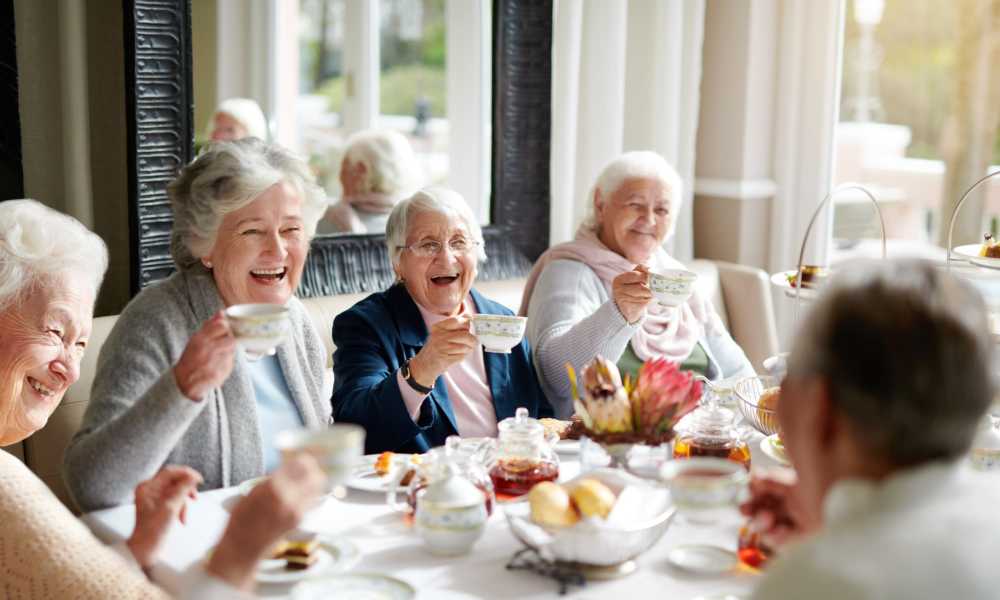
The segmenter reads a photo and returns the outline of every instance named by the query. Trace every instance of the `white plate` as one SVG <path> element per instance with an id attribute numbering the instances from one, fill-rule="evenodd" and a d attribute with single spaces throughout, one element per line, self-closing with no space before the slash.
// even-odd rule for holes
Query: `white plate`
<path id="1" fill-rule="evenodd" d="M 737 565 L 738 561 L 736 553 L 718 546 L 695 544 L 686 544 L 673 548 L 668 555 L 668 561 L 676 568 L 689 572 L 701 575 L 715 575 L 729 572 Z"/>
<path id="2" fill-rule="evenodd" d="M 378 454 L 370 454 L 362 457 L 361 461 L 356 465 L 349 478 L 343 485 L 353 489 L 376 493 L 385 493 L 391 491 L 394 485 L 394 480 L 391 473 L 385 476 L 381 476 L 375 472 L 374 467 Z M 395 455 L 394 460 L 398 463 L 406 461 L 408 467 L 411 454 L 401 453 Z"/>
<path id="3" fill-rule="evenodd" d="M 317 562 L 305 570 L 287 570 L 285 559 L 263 559 L 258 566 L 256 578 L 259 583 L 293 583 L 311 579 L 320 574 L 342 573 L 353 567 L 360 560 L 360 552 L 354 544 L 345 538 L 338 538 L 322 536 L 317 538 L 320 542 L 317 551 Z"/>
<path id="4" fill-rule="evenodd" d="M 786 296 L 794 299 L 796 295 L 796 290 L 788 281 L 787 276 L 795 273 L 795 269 L 772 274 L 769 279 L 773 285 L 783 290 Z M 799 298 L 803 300 L 814 300 L 818 295 L 818 291 L 814 289 L 802 286 Z"/>
<path id="5" fill-rule="evenodd" d="M 557 453 L 571 455 L 579 454 L 580 450 L 580 440 L 562 439 L 555 443 L 554 447 Z"/>
<path id="6" fill-rule="evenodd" d="M 981 267 L 993 269 L 1000 269 L 1000 258 L 992 258 L 979 256 L 979 252 L 981 248 L 981 244 L 968 244 L 955 247 L 952 252 L 957 255 L 971 263 Z"/>
<path id="7" fill-rule="evenodd" d="M 399 579 L 385 575 L 370 573 L 359 573 L 314 579 L 300 583 L 293 588 L 291 595 L 292 600 L 335 600 L 339 599 L 350 600 L 362 599 L 381 600 L 410 600 L 416 597 L 416 591 L 414 587 Z"/>
<path id="8" fill-rule="evenodd" d="M 760 440 L 760 449 L 771 459 L 785 466 L 789 466 L 790 462 L 787 457 L 783 449 L 780 448 L 775 444 L 778 439 L 778 434 L 773 434 Z"/>

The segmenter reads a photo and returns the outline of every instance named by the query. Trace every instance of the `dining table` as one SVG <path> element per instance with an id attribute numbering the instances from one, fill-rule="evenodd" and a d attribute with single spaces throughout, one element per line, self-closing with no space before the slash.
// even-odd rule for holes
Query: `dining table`
<path id="1" fill-rule="evenodd" d="M 678 600 L 747 598 L 761 573 L 739 564 L 722 573 L 693 572 L 674 566 L 669 559 L 672 549 L 685 544 L 706 544 L 735 552 L 743 519 L 735 508 L 708 524 L 697 524 L 675 517 L 661 539 L 636 559 L 637 569 L 628 575 L 604 580 L 587 580 L 581 585 L 574 583 L 561 596 L 559 581 L 529 570 L 507 568 L 513 557 L 524 547 L 511 532 L 501 502 L 488 519 L 483 535 L 467 554 L 451 557 L 431 555 L 413 528 L 411 520 L 387 503 L 386 494 L 347 488 L 342 497 L 328 496 L 307 513 L 299 528 L 346 544 L 357 556 L 348 573 L 378 574 L 401 580 L 415 591 L 418 599 L 457 600 L 475 598 L 515 599 L 520 600 L 567 597 L 576 599 L 649 598 Z M 202 492 L 189 503 L 185 524 L 175 523 L 169 532 L 157 564 L 153 567 L 152 578 L 169 591 L 177 591 L 184 571 L 204 560 L 221 536 L 229 518 L 229 509 L 249 487 L 245 485 Z M 81 517 L 98 538 L 107 543 L 116 543 L 130 536 L 136 515 L 133 504 L 87 513 Z M 297 581 L 258 583 L 257 594 L 262 597 L 291 598 Z M 566 481 L 580 474 L 582 465 L 577 454 L 561 455 L 559 481 Z M 754 468 L 776 465 L 776 460 L 760 451 L 762 437 L 758 434 L 750 440 Z M 301 579 L 336 575 L 302 571 Z"/>

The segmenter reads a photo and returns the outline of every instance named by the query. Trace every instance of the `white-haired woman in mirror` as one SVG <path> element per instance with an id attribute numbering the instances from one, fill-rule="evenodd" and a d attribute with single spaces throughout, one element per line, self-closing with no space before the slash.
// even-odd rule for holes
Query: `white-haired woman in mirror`
<path id="1" fill-rule="evenodd" d="M 263 112 L 256 101 L 246 98 L 230 98 L 221 102 L 212 115 L 207 138 L 211 141 L 229 141 L 241 139 L 248 137 L 255 137 L 265 141 L 268 139 L 268 130 L 267 121 Z"/>
<path id="2" fill-rule="evenodd" d="M 751 500 L 742 508 L 758 527 L 764 542 L 779 553 L 754 595 L 754 599 L 929 598 L 995 599 L 1000 587 L 996 556 L 1000 523 L 1000 483 L 993 474 L 976 475 L 965 467 L 971 442 L 995 394 L 994 347 L 984 302 L 977 291 L 933 264 L 910 261 L 873 261 L 842 269 L 806 317 L 795 339 L 777 408 L 783 443 L 798 479 L 755 478 L 751 484 Z"/>
<path id="3" fill-rule="evenodd" d="M 101 351 L 90 401 L 81 428 L 70 443 L 64 461 L 65 478 L 76 501 L 88 511 L 125 502 L 132 487 L 167 463 L 187 465 L 202 473 L 206 489 L 230 486 L 273 470 L 280 463 L 274 435 L 284 428 L 327 426 L 332 411 L 324 385 L 326 350 L 304 306 L 294 296 L 317 221 L 326 203 L 304 162 L 282 147 L 248 139 L 211 144 L 167 186 L 174 213 L 172 252 L 178 271 L 170 277 L 141 291 L 122 312 Z M 223 312 L 227 306 L 255 303 L 285 305 L 289 310 L 290 334 L 273 355 L 250 361 L 238 347 Z"/>
<path id="4" fill-rule="evenodd" d="M 498 420 L 513 416 L 517 407 L 526 407 L 532 416 L 551 416 L 551 408 L 538 385 L 527 341 L 523 340 L 507 354 L 485 353 L 471 331 L 471 318 L 477 314 L 512 315 L 510 309 L 481 295 L 472 287 L 478 272 L 478 262 L 485 259 L 481 228 L 463 198 L 455 192 L 438 186 L 423 190 L 397 205 L 388 221 L 386 241 L 398 282 L 384 292 L 373 294 L 337 317 L 333 326 L 335 378 L 333 401 L 337 421 L 358 423 L 367 429 L 366 452 L 421 452 L 444 443 L 449 434 L 467 437 L 496 437 Z"/>
<path id="5" fill-rule="evenodd" d="M 350 137 L 346 144 L 339 175 L 343 193 L 342 200 L 329 208 L 321 225 L 320 232 L 383 233 L 390 213 L 395 205 L 421 187 L 423 182 L 422 170 L 406 137 L 395 130 L 379 129 L 359 132 Z"/>
<path id="6" fill-rule="evenodd" d="M 662 357 L 714 380 L 737 375 L 753 375 L 753 369 L 741 348 L 729 336 L 711 302 L 695 289 L 688 301 L 676 309 L 659 306 L 649 288 L 649 273 L 665 269 L 683 269 L 683 265 L 668 255 L 661 246 L 674 228 L 682 197 L 682 183 L 678 174 L 664 159 L 652 151 L 626 152 L 607 165 L 598 177 L 592 193 L 593 217 L 580 227 L 573 241 L 552 247 L 540 257 L 529 276 L 521 306 L 521 314 L 529 317 L 527 335 L 535 351 L 535 361 L 545 390 L 560 417 L 569 417 L 573 410 L 565 364 L 570 361 L 578 371 L 597 354 L 616 362 L 623 373 L 635 373 L 643 361 Z"/>
<path id="7" fill-rule="evenodd" d="M 16 444 L 44 426 L 69 387 L 75 383 L 91 329 L 94 301 L 109 260 L 103 241 L 77 221 L 29 199 L 0 202 L 0 341 L 0 445 Z M 8 598 L 160 598 L 168 595 L 146 579 L 141 569 L 152 567 L 173 521 L 184 520 L 185 506 L 201 477 L 187 467 L 167 466 L 136 488 L 136 524 L 130 539 L 113 547 L 104 547 L 24 464 L 8 452 L 0 452 L 0 587 Z M 313 459 L 301 458 L 288 462 L 272 480 L 253 492 L 234 508 L 230 524 L 207 565 L 194 567 L 183 576 L 181 595 L 188 598 L 238 598 L 251 589 L 257 563 L 279 537 L 298 523 L 304 509 L 321 491 L 324 477 Z"/>

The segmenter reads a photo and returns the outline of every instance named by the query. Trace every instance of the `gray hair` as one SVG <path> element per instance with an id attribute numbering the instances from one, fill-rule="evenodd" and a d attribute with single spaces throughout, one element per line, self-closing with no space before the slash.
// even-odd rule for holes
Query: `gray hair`
<path id="1" fill-rule="evenodd" d="M 933 460 L 956 458 L 968 450 L 978 423 L 990 404 L 994 392 L 991 369 L 993 347 L 984 302 L 974 289 L 930 264 L 912 260 L 845 265 L 807 317 L 797 336 L 789 362 L 788 377 L 818 375 L 826 381 L 834 405 L 850 421 L 866 450 L 900 468 Z"/>
<path id="2" fill-rule="evenodd" d="M 398 266 L 402 251 L 401 247 L 405 245 L 411 220 L 416 215 L 423 212 L 434 212 L 446 215 L 456 215 L 463 221 L 473 240 L 478 243 L 477 257 L 480 262 L 486 260 L 482 230 L 475 216 L 462 196 L 453 190 L 440 186 L 432 186 L 419 191 L 412 196 L 398 203 L 393 209 L 388 218 L 385 235 L 387 247 L 393 266 Z"/>
<path id="3" fill-rule="evenodd" d="M 210 252 L 224 216 L 245 207 L 270 187 L 282 181 L 290 183 L 302 197 L 302 209 L 305 232 L 309 238 L 315 235 L 316 227 L 327 206 L 325 194 L 315 181 L 313 174 L 302 159 L 278 144 L 264 142 L 256 138 L 246 138 L 239 140 L 209 143 L 195 160 L 183 168 L 167 189 L 174 215 L 171 250 L 175 262 L 181 268 L 188 268 Z"/>
<path id="4" fill-rule="evenodd" d="M 207 137 L 211 138 L 211 132 L 214 127 L 214 120 L 217 114 L 225 114 L 231 117 L 241 124 L 246 130 L 248 137 L 256 137 L 264 140 L 268 140 L 268 127 L 267 120 L 262 110 L 256 101 L 246 98 L 229 98 L 220 103 L 213 114 L 209 124 Z"/>
<path id="5" fill-rule="evenodd" d="M 108 266 L 108 252 L 104 241 L 74 218 L 47 207 L 34 200 L 23 199 L 0 202 L 0 311 L 19 300 L 34 286 L 65 273 L 83 273 L 93 286 L 92 291 L 96 297 Z"/>
<path id="6" fill-rule="evenodd" d="M 668 196 L 670 220 L 668 236 L 673 233 L 682 202 L 683 190 L 683 181 L 675 169 L 658 153 L 651 151 L 632 151 L 621 154 L 606 165 L 598 176 L 590 193 L 590 199 L 594 200 L 595 194 L 598 190 L 604 200 L 609 199 L 627 180 L 638 179 L 648 179 L 660 182 Z M 585 226 L 595 230 L 600 226 L 592 212 L 585 222 Z"/>
<path id="7" fill-rule="evenodd" d="M 360 163 L 366 166 L 365 180 L 360 191 L 366 193 L 378 193 L 390 195 L 410 195 L 422 185 L 422 170 L 410 145 L 405 136 L 395 130 L 379 129 L 357 132 L 347 140 L 344 158 L 348 163 L 355 164 Z"/>

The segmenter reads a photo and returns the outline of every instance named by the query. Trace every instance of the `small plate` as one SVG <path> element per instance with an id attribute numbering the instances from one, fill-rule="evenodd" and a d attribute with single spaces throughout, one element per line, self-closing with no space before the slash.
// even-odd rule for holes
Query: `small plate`
<path id="1" fill-rule="evenodd" d="M 769 279 L 773 285 L 783 290 L 786 296 L 794 299 L 796 296 L 796 290 L 788 281 L 788 276 L 797 272 L 793 269 L 772 274 Z M 799 297 L 803 300 L 814 300 L 818 295 L 818 290 L 803 286 Z"/>
<path id="2" fill-rule="evenodd" d="M 978 255 L 981 248 L 981 244 L 968 244 L 953 248 L 952 253 L 962 258 L 975 265 L 986 268 L 995 269 L 1000 269 L 1000 258 L 983 257 Z"/>
<path id="3" fill-rule="evenodd" d="M 733 552 L 721 547 L 709 545 L 692 544 L 678 546 L 671 550 L 667 557 L 669 562 L 675 567 L 684 571 L 701 575 L 715 575 L 727 573 L 734 569 L 738 563 L 737 555 Z"/>
<path id="4" fill-rule="evenodd" d="M 374 464 L 379 455 L 375 454 L 364 455 L 354 468 L 348 480 L 344 482 L 344 486 L 357 490 L 376 493 L 384 493 L 392 491 L 396 481 L 391 473 L 385 476 L 380 475 L 374 471 Z M 408 467 L 411 454 L 401 453 L 394 456 L 396 463 L 393 468 L 400 468 L 399 462 L 406 461 Z M 396 471 L 397 476 L 402 475 Z"/>
<path id="5" fill-rule="evenodd" d="M 760 440 L 760 449 L 771 459 L 783 465 L 788 466 L 791 464 L 783 448 L 777 445 L 779 439 L 778 434 L 773 434 Z"/>
<path id="6" fill-rule="evenodd" d="M 318 536 L 319 546 L 317 550 L 317 562 L 305 570 L 288 570 L 284 559 L 263 559 L 258 566 L 256 578 L 259 583 L 293 583 L 310 579 L 319 574 L 342 573 L 353 567 L 360 559 L 360 552 L 354 544 L 345 538 L 322 536 Z"/>
<path id="7" fill-rule="evenodd" d="M 566 439 L 561 439 L 553 446 L 558 454 L 575 455 L 580 453 L 580 440 Z"/>
<path id="8" fill-rule="evenodd" d="M 392 600 L 411 600 L 416 597 L 416 588 L 401 580 L 390 576 L 374 573 L 360 573 L 312 579 L 298 584 L 292 589 L 291 596 L 292 600 L 329 600 L 366 598 Z"/>

